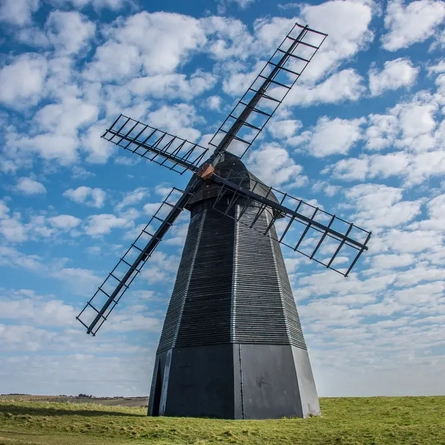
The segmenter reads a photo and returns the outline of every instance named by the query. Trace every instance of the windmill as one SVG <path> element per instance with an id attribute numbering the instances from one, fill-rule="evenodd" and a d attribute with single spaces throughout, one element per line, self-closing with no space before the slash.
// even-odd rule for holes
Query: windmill
<path id="1" fill-rule="evenodd" d="M 121 114 L 102 137 L 123 148 L 182 174 L 187 171 L 194 173 L 185 190 L 173 189 L 149 222 L 77 317 L 91 335 L 95 335 L 182 211 L 186 208 L 190 213 L 190 222 L 182 256 L 160 339 L 154 367 L 149 403 L 148 415 L 220 417 L 239 419 L 278 418 L 284 416 L 306 417 L 321 412 L 305 341 L 280 246 L 285 245 L 328 268 L 347 276 L 366 247 L 372 234 L 301 200 L 268 186 L 248 171 L 241 159 L 260 133 L 326 38 L 326 34 L 296 23 L 218 130 L 206 148 L 157 129 Z"/>

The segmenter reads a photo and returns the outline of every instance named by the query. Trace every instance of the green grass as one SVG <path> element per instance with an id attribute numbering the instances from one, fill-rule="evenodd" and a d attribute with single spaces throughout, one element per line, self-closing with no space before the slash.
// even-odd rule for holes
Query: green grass
<path id="1" fill-rule="evenodd" d="M 304 419 L 286 419 L 259 421 L 235 421 L 188 418 L 147 417 L 145 408 L 110 407 L 101 405 L 0 400 L 0 445 L 9 444 L 88 445 L 142 443 L 161 445 L 251 444 L 265 445 L 274 444 L 303 444 L 307 445 L 326 444 L 374 444 L 445 445 L 445 397 L 377 397 L 373 398 L 337 398 L 321 399 L 323 416 Z"/>

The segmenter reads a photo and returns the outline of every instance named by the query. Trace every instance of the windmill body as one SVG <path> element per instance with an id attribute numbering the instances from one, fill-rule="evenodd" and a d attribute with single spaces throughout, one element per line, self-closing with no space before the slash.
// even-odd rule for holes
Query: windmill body
<path id="1" fill-rule="evenodd" d="M 288 194 L 269 187 L 249 172 L 241 160 L 324 41 L 327 35 L 296 23 L 210 141 L 213 151 L 127 117 L 120 115 L 102 137 L 126 150 L 181 173 L 192 171 L 192 178 L 176 202 L 171 202 L 172 191 L 77 317 L 91 335 L 95 335 L 184 209 L 190 211 L 190 224 L 177 276 L 158 347 L 153 374 L 149 404 L 149 415 L 196 416 L 241 419 L 257 419 L 317 415 L 320 411 L 316 388 L 296 306 L 280 246 L 284 245 L 347 277 L 366 247 L 371 233 Z M 283 230 L 277 235 L 275 221 L 283 219 Z M 229 148 L 239 155 L 230 154 Z"/>
<path id="2" fill-rule="evenodd" d="M 191 416 L 245 419 L 278 418 L 285 416 L 305 417 L 310 414 L 319 414 L 319 404 L 306 346 L 280 247 L 273 237 L 274 230 L 266 236 L 245 226 L 259 210 L 254 206 L 246 211 L 240 221 L 227 217 L 213 206 L 218 192 L 217 187 L 203 183 L 188 206 L 191 215 L 189 229 L 172 296 L 164 324 L 155 363 L 149 405 L 149 415 Z M 231 178 L 254 178 L 237 157 L 226 153 L 223 160 L 214 169 L 219 176 L 231 171 Z M 256 224 L 265 229 L 271 221 L 271 212 L 264 212 Z M 241 206 L 236 204 L 231 211 L 240 213 Z M 250 188 L 249 179 L 245 179 L 243 187 Z M 226 201 L 218 204 L 221 208 L 228 205 Z"/>

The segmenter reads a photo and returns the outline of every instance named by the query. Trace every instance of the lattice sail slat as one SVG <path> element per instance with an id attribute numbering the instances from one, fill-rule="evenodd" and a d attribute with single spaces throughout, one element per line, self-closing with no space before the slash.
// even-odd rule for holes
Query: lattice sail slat
<path id="1" fill-rule="evenodd" d="M 241 158 L 253 143 L 307 66 L 325 39 L 327 35 L 296 23 L 243 96 L 238 102 L 211 140 L 209 144 L 214 147 L 217 153 L 227 150 Z"/>
<path id="2" fill-rule="evenodd" d="M 109 129 L 107 129 L 102 138 L 151 161 L 164 166 L 181 174 L 188 170 L 192 171 L 196 171 L 203 160 L 209 149 L 183 139 L 140 122 L 121 114 Z"/>
<path id="3" fill-rule="evenodd" d="M 87 328 L 87 333 L 95 335 L 119 301 L 147 261 L 179 214 L 191 195 L 174 187 L 161 204 L 148 223 L 142 230 L 139 235 L 113 269 L 76 318 Z M 179 194 L 183 194 L 176 203 Z"/>
<path id="4" fill-rule="evenodd" d="M 220 178 L 215 175 L 213 180 L 222 186 L 213 207 L 227 216 L 232 217 L 237 214 L 236 218 L 239 222 L 265 234 L 270 233 L 273 239 L 314 261 L 345 276 L 349 274 L 362 253 L 368 249 L 367 244 L 371 236 L 370 232 L 327 212 L 300 199 L 293 197 L 274 188 L 267 187 L 260 181 L 253 182 L 250 176 L 251 190 L 247 190 L 240 186 L 245 179 L 234 183 L 226 178 Z M 256 223 L 261 215 L 265 210 L 269 212 L 271 216 L 269 226 L 265 229 L 259 229 Z M 228 204 L 223 211 L 219 210 L 218 202 L 224 198 Z M 236 213 L 230 212 L 234 205 L 238 205 L 241 209 Z M 266 189 L 266 197 L 261 196 L 256 193 L 261 187 L 263 196 Z M 249 209 L 249 217 L 245 215 Z"/>

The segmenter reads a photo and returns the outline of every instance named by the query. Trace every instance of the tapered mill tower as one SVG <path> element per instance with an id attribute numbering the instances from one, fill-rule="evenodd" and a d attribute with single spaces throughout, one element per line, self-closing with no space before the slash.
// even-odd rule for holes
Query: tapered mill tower
<path id="1" fill-rule="evenodd" d="M 213 207 L 218 193 L 218 186 L 203 184 L 186 207 L 190 210 L 190 224 L 175 285 L 158 347 L 150 395 L 149 415 L 190 416 L 247 419 L 278 418 L 285 416 L 304 417 L 321 413 L 305 341 L 282 254 L 274 227 L 266 236 L 245 226 L 256 216 L 258 208 L 254 206 L 246 211 L 240 221 L 227 217 Z M 231 180 L 246 177 L 243 187 L 250 190 L 258 181 L 237 157 L 225 153 L 224 158 L 216 167 L 216 174 L 223 177 L 232 171 Z M 269 208 L 259 218 L 256 228 L 265 230 L 274 216 Z M 266 196 L 269 188 L 256 186 L 257 193 Z M 241 206 L 236 204 L 231 211 L 235 214 L 241 212 Z M 228 204 L 225 200 L 217 205 L 224 211 Z"/>
<path id="2" fill-rule="evenodd" d="M 234 419 L 259 419 L 289 416 L 304 417 L 321 412 L 305 341 L 280 246 L 285 245 L 328 268 L 347 276 L 367 247 L 371 233 L 288 194 L 269 187 L 247 170 L 241 159 L 256 139 L 322 44 L 327 35 L 296 23 L 218 130 L 207 149 L 121 114 L 102 137 L 126 150 L 181 173 L 188 171 L 193 173 L 185 190 L 173 189 L 145 227 L 77 317 L 91 335 L 95 335 L 184 209 L 190 211 L 190 224 L 174 288 L 157 350 L 150 395 L 148 414 L 155 416 L 198 416 Z M 282 230 L 278 234 L 274 223 L 279 220 Z M 179 198 L 173 201 L 179 191 Z"/>

